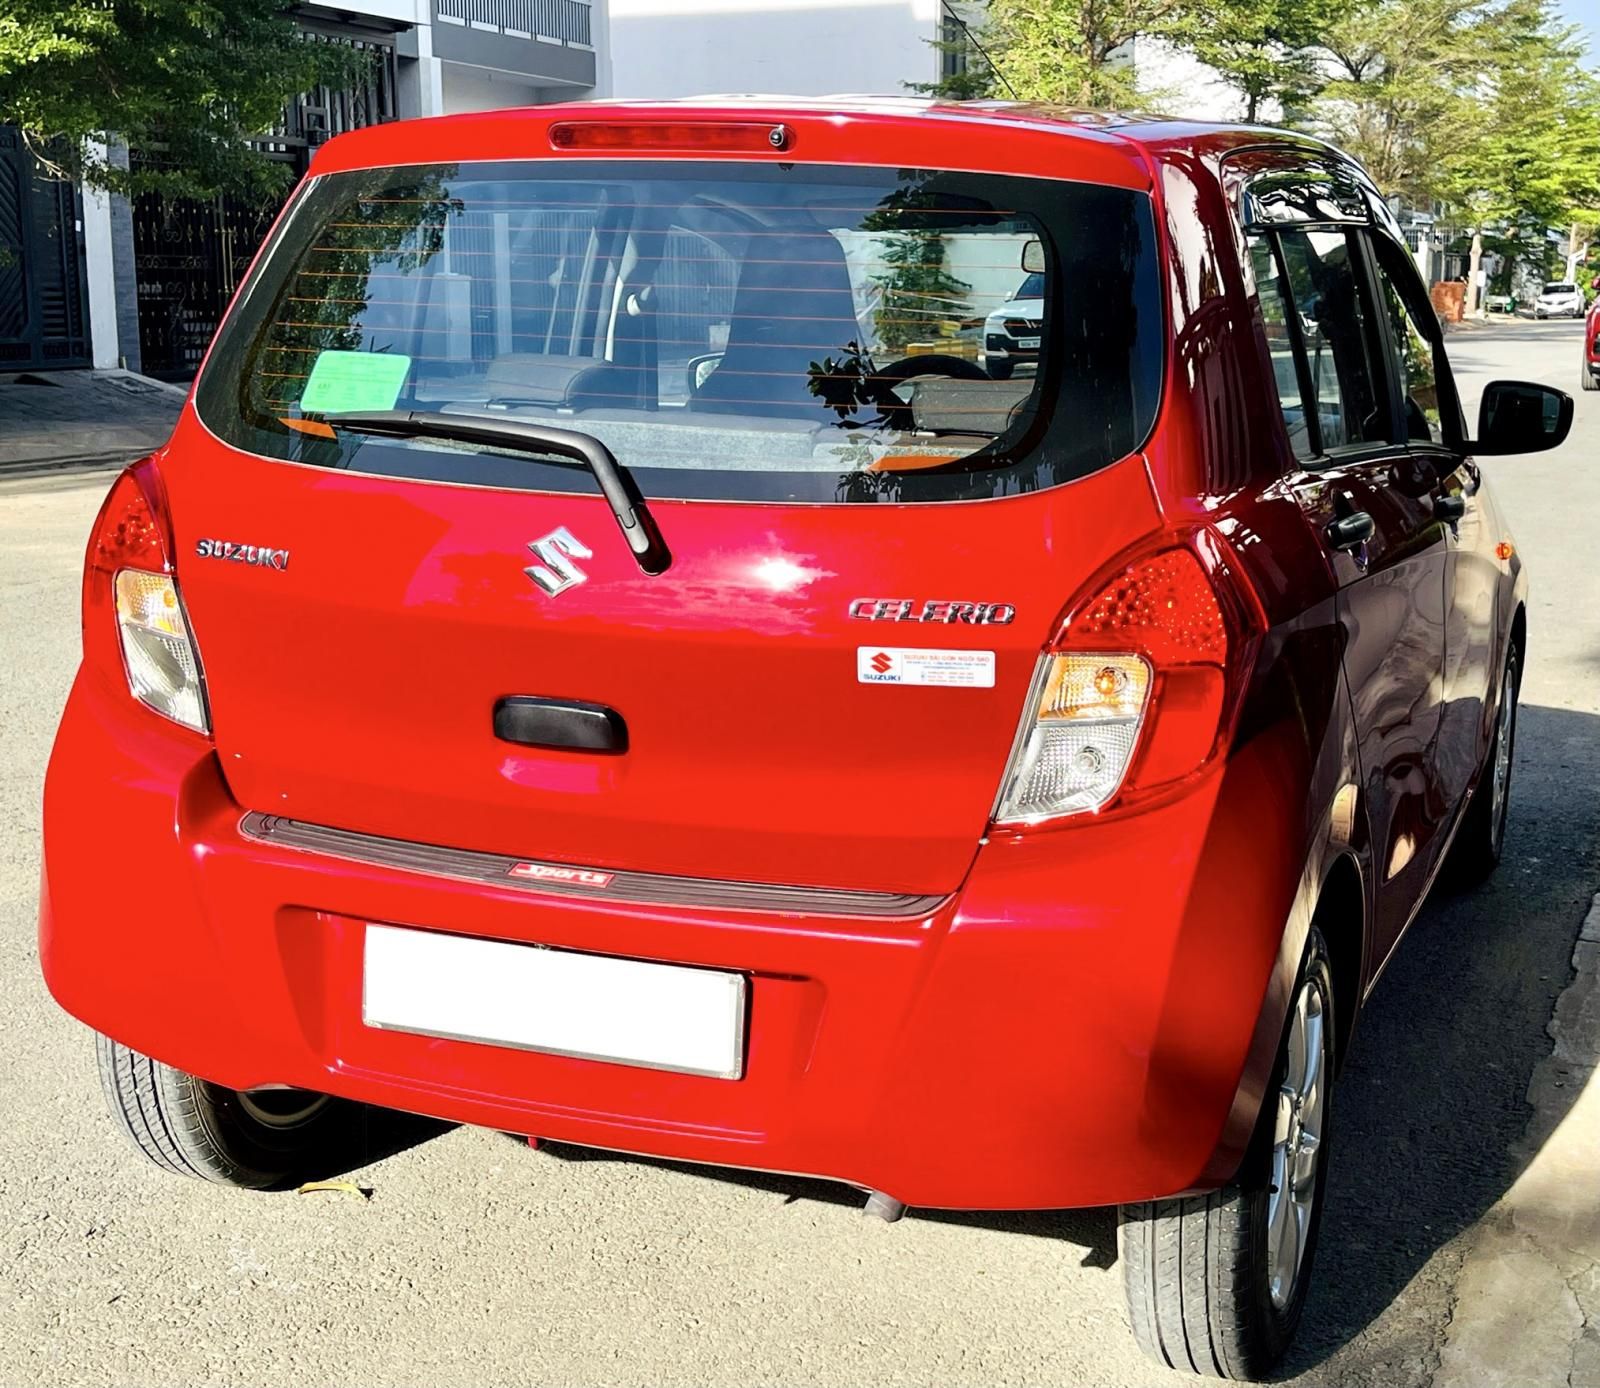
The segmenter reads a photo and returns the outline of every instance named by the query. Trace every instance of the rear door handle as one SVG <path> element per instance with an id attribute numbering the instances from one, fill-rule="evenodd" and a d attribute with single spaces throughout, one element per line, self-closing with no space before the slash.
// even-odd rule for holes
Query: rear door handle
<path id="1" fill-rule="evenodd" d="M 1435 495 L 1433 502 L 1433 513 L 1436 519 L 1452 523 L 1459 521 L 1465 516 L 1466 502 L 1464 496 L 1453 494 Z"/>
<path id="2" fill-rule="evenodd" d="M 1375 532 L 1375 523 L 1370 514 L 1364 511 L 1357 511 L 1333 521 L 1327 525 L 1325 533 L 1329 543 L 1333 548 L 1346 551 L 1353 550 L 1372 538 Z"/>
<path id="3" fill-rule="evenodd" d="M 629 746 L 626 725 L 620 714 L 607 706 L 582 701 L 528 696 L 508 696 L 496 701 L 493 712 L 493 732 L 498 739 L 527 746 L 611 753 L 625 752 Z"/>

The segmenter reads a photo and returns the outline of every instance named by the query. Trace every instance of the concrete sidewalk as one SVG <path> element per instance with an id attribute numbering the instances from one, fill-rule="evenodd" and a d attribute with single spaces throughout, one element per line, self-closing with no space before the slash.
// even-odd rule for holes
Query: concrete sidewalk
<path id="1" fill-rule="evenodd" d="M 1527 1094 L 1534 1112 L 1521 1148 L 1526 1169 L 1475 1231 L 1457 1286 L 1456 1302 L 1432 1388 L 1520 1388 L 1524 1385 L 1558 1385 L 1562 1388 L 1600 1388 L 1600 1066 L 1600 900 L 1597 896 L 1581 929 L 1573 957 L 1574 978 L 1559 997 L 1549 1031 L 1554 1043 L 1550 1056 L 1536 1069 Z"/>
<path id="2" fill-rule="evenodd" d="M 83 470 L 121 465 L 165 443 L 188 391 L 123 370 L 67 370 L 0 375 L 0 477 L 64 470 Z"/>

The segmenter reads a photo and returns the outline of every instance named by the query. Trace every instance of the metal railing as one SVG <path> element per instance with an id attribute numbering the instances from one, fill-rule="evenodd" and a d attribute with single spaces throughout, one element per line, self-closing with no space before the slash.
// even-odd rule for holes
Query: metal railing
<path id="1" fill-rule="evenodd" d="M 569 44 L 593 46 L 590 0 L 435 0 L 435 14 L 440 19 L 481 27 L 485 26 L 516 37 L 538 38 Z"/>

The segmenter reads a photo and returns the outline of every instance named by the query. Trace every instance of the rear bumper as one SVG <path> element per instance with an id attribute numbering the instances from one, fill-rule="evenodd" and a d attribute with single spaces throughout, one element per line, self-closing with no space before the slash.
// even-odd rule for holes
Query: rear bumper
<path id="1" fill-rule="evenodd" d="M 40 936 L 43 971 L 58 1002 L 89 1025 L 160 1060 L 236 1089 L 283 1083 L 458 1121 L 624 1151 L 836 1178 L 927 1207 L 1021 1208 L 1120 1203 L 1215 1185 L 1232 1173 L 1260 1091 L 1251 1049 L 1288 906 L 1266 884 L 1278 875 L 1259 823 L 1261 787 L 1249 788 L 1254 823 L 1220 836 L 1215 819 L 1222 777 L 1135 817 L 989 844 L 959 894 L 916 916 L 876 919 L 537 895 L 398 867 L 304 852 L 247 836 L 210 747 L 80 673 L 47 774 Z M 735 1082 L 371 1029 L 359 1020 L 365 923 L 377 922 L 742 971 L 750 980 L 746 1073 Z M 1245 846 L 1257 871 L 1221 864 Z"/>

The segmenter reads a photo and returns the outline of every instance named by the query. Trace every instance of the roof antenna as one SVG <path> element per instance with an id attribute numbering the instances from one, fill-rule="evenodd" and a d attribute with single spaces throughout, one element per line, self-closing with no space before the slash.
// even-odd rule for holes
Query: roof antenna
<path id="1" fill-rule="evenodd" d="M 1020 101 L 1018 95 L 993 57 L 978 39 L 965 19 L 956 11 L 950 0 L 941 0 L 943 11 L 960 28 L 964 40 L 968 43 L 981 55 L 1012 100 Z"/>

